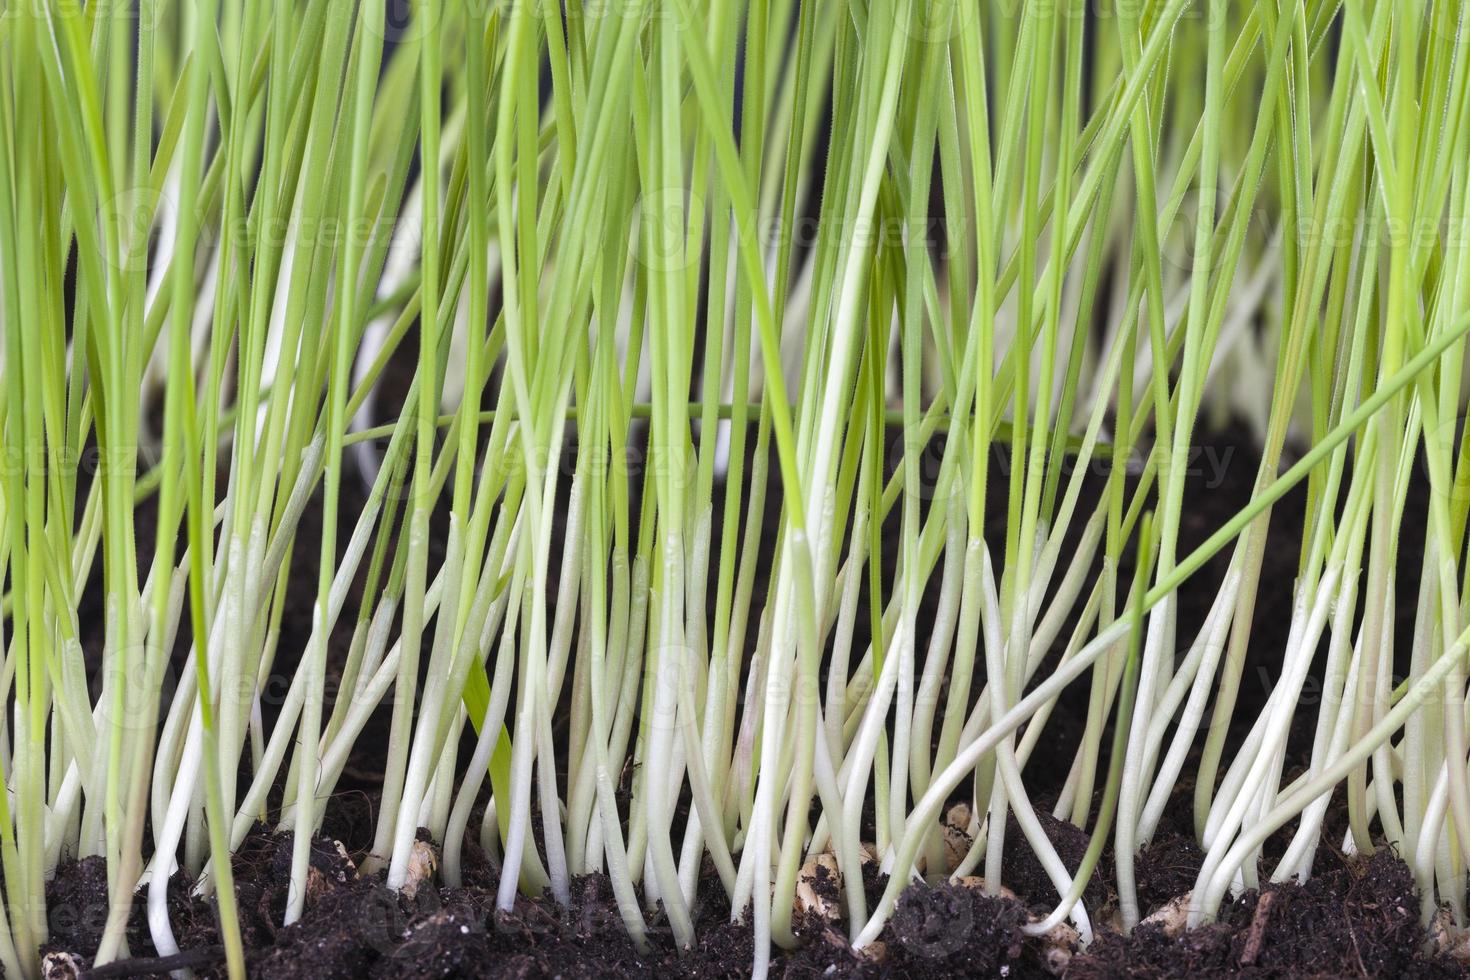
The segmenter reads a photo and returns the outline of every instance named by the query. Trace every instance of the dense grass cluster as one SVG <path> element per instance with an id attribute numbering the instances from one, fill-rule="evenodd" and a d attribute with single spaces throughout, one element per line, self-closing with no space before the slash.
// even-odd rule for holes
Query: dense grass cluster
<path id="1" fill-rule="evenodd" d="M 756 972 L 793 936 L 793 899 L 807 859 L 829 850 L 842 877 L 841 919 L 857 947 L 873 943 L 910 880 L 977 874 L 998 891 L 1006 849 L 1032 850 L 1063 899 L 1038 933 L 1065 919 L 1092 938 L 1083 889 L 1107 849 L 1125 930 L 1141 918 L 1133 867 L 1182 776 L 1195 782 L 1193 821 L 1206 858 L 1189 906 L 1193 924 L 1210 919 L 1231 890 L 1308 874 L 1333 794 L 1348 804 L 1350 849 L 1390 842 L 1413 865 L 1427 913 L 1445 901 L 1463 919 L 1470 820 L 1466 695 L 1470 435 L 1461 424 L 1470 300 L 1470 9 L 1452 0 L 1035 0 L 416 0 L 4 0 L 0 26 L 0 500 L 4 722 L 0 727 L 0 966 L 33 977 L 48 933 L 44 882 L 64 857 L 105 857 L 112 909 L 96 963 L 128 956 L 126 921 L 140 901 L 156 953 L 176 953 L 166 882 L 181 866 L 216 903 L 233 976 L 245 970 L 228 857 L 258 820 L 295 835 L 288 922 L 302 915 L 311 839 L 370 717 L 392 705 L 371 869 L 402 886 L 420 826 L 443 846 L 442 878 L 457 883 L 467 837 L 501 862 L 500 906 L 605 871 L 635 942 L 657 914 L 685 946 L 705 859 L 756 936 Z M 1263 452 L 1250 505 L 1194 551 L 1180 547 L 1189 460 L 1199 431 L 1229 416 L 1247 420 Z M 1045 833 L 1025 776 L 1059 695 L 1087 691 L 1085 731 L 1053 813 L 1092 835 L 1082 867 L 1067 867 Z M 1237 702 L 1259 594 L 1295 597 L 1277 684 L 1257 718 L 1238 718 Z M 297 530 L 309 509 L 322 513 L 311 635 L 281 634 Z M 1299 485 L 1308 499 L 1293 581 L 1262 573 L 1273 503 Z M 1416 593 L 1399 594 L 1403 496 L 1413 480 L 1428 481 L 1430 514 Z M 1216 554 L 1229 566 L 1201 630 L 1178 629 L 1177 590 Z M 947 859 L 941 811 L 969 800 L 968 853 Z M 1309 768 L 1284 771 L 1292 725 L 1314 731 Z M 865 852 L 892 878 L 875 906 L 861 884 Z M 1263 842 L 1296 819 L 1286 856 L 1263 865 Z M 1399 609 L 1413 608 L 1413 649 L 1393 649 Z M 365 506 L 346 512 L 343 487 L 368 479 Z M 1325 678 L 1319 706 L 1300 697 L 1310 672 Z M 984 532 L 994 512 L 1005 513 L 1003 546 Z"/>

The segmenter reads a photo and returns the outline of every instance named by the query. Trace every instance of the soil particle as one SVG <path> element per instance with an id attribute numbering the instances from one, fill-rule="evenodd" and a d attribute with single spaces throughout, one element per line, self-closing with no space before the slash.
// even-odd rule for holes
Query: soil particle
<path id="1" fill-rule="evenodd" d="M 45 889 L 49 940 L 41 952 L 61 952 L 94 951 L 101 941 L 108 915 L 108 878 L 105 858 L 94 856 L 77 861 L 62 862 Z"/>
<path id="2" fill-rule="evenodd" d="M 488 930 L 473 909 L 448 907 L 416 922 L 407 932 L 403 944 L 376 964 L 371 972 L 373 976 L 433 980 L 437 978 L 469 975 L 482 965 L 494 961 Z"/>
<path id="3" fill-rule="evenodd" d="M 1135 859 L 1135 883 L 1140 914 L 1145 917 L 1193 888 L 1203 863 L 1203 851 L 1192 837 L 1170 828 L 1160 830 Z"/>
<path id="4" fill-rule="evenodd" d="M 251 963 L 251 973 L 258 978 L 318 977 L 322 980 L 364 976 L 383 953 L 392 952 L 396 943 L 408 927 L 408 919 L 397 897 L 379 881 L 364 881 L 325 896 L 298 923 L 281 930 L 270 949 Z"/>
<path id="5" fill-rule="evenodd" d="M 880 967 L 880 976 L 966 977 L 1010 977 L 1049 976 L 1026 941 L 1021 928 L 1029 921 L 1026 909 L 1017 901 L 991 897 L 977 889 L 944 883 L 936 886 L 914 886 L 905 891 L 884 934 L 889 958 Z"/>
<path id="6" fill-rule="evenodd" d="M 1061 898 L 1027 840 L 1013 813 L 1008 819 L 1002 863 L 1003 883 L 1026 901 L 1033 910 L 1048 915 Z M 1053 817 L 1049 807 L 1036 806 L 1036 816 L 1048 839 L 1068 871 L 1075 874 L 1080 867 L 1089 845 L 1089 834 L 1070 822 Z M 1106 849 L 1085 889 L 1084 899 L 1089 909 L 1102 908 L 1114 899 L 1111 883 L 1113 874 L 1111 858 Z"/>

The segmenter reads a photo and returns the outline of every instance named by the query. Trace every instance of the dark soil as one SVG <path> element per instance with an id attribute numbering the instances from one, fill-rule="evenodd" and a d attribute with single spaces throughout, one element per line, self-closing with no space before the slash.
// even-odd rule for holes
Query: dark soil
<path id="1" fill-rule="evenodd" d="M 1445 978 L 1465 976 L 1465 968 L 1453 959 L 1425 956 L 1415 888 L 1409 869 L 1386 849 L 1367 859 L 1339 859 L 1330 866 L 1320 868 L 1306 884 L 1288 883 L 1245 895 L 1222 912 L 1220 921 L 1173 940 L 1157 926 L 1141 925 L 1128 939 L 1114 934 L 1102 935 L 1085 954 L 1071 961 L 1068 978 L 1158 977 L 1394 977 Z"/>
<path id="2" fill-rule="evenodd" d="M 300 922 L 282 929 L 291 838 L 254 833 L 236 857 L 240 914 L 253 978 L 333 980 L 337 978 L 578 977 L 734 978 L 748 975 L 753 949 L 749 927 L 733 924 L 716 875 L 707 874 L 695 912 L 700 943 L 682 955 L 657 921 L 650 929 L 651 950 L 640 954 L 623 930 L 607 878 L 592 875 L 575 880 L 569 908 L 548 899 L 521 899 L 510 914 L 495 910 L 496 869 L 472 851 L 463 888 L 423 888 L 413 900 L 387 890 L 381 874 L 363 878 L 325 839 L 315 848 L 308 910 Z M 1370 858 L 1334 858 L 1304 884 L 1290 883 L 1247 894 L 1225 907 L 1217 923 L 1172 939 L 1157 925 L 1142 925 L 1128 938 L 1103 930 L 1089 950 L 1072 957 L 1063 974 L 1068 978 L 1155 977 L 1464 977 L 1468 971 L 1454 960 L 1426 955 L 1412 878 L 1406 866 L 1385 849 Z M 1045 945 L 1022 934 L 1031 902 L 989 897 L 976 889 L 948 884 L 908 888 L 880 941 L 864 957 L 853 954 L 839 929 L 813 918 L 799 928 L 800 948 L 776 954 L 772 973 L 786 977 L 1052 977 Z M 135 913 L 130 936 L 135 959 L 94 973 L 98 976 L 164 976 L 168 969 L 190 965 L 202 976 L 221 975 L 223 960 L 212 904 L 189 895 L 188 882 L 176 877 L 170 904 L 183 956 L 153 960 L 141 907 Z M 48 950 L 79 951 L 95 947 L 106 912 L 106 869 L 98 858 L 61 868 L 49 891 L 52 937 Z M 870 882 L 874 896 L 884 883 L 875 876 Z"/>
<path id="3" fill-rule="evenodd" d="M 1028 922 L 1025 908 L 1014 901 L 988 897 L 978 890 L 955 885 L 910 888 L 898 906 L 888 928 L 884 963 L 875 968 L 861 971 L 863 975 L 909 975 L 958 977 L 1047 975 L 1034 947 L 1025 941 L 1021 929 Z"/>
<path id="4" fill-rule="evenodd" d="M 1005 885 L 1020 895 L 1025 896 L 1038 914 L 1047 915 L 1061 898 L 1034 852 L 1026 843 L 1023 831 L 1013 814 L 1007 820 L 1006 845 L 1003 853 L 1002 874 Z M 1036 815 L 1058 855 L 1070 870 L 1080 867 L 1089 844 L 1089 835 L 1073 824 L 1053 817 L 1048 807 L 1037 807 Z M 1115 898 L 1113 887 L 1113 868 L 1109 853 L 1105 850 L 1083 896 L 1089 909 L 1107 907 Z"/>
<path id="5" fill-rule="evenodd" d="M 508 914 L 494 908 L 498 870 L 467 841 L 464 888 L 424 887 L 412 900 L 387 890 L 381 875 L 360 878 L 354 865 L 371 844 L 381 773 L 380 738 L 387 716 L 369 724 L 327 810 L 304 918 L 283 929 L 291 841 L 258 828 L 235 856 L 236 890 L 251 976 L 263 978 L 634 977 L 747 977 L 754 953 L 751 930 L 735 923 L 717 876 L 708 869 L 694 911 L 698 946 L 681 953 L 661 918 L 651 918 L 649 950 L 639 952 L 624 930 L 606 877 L 575 879 L 570 906 L 522 897 Z M 1218 923 L 1174 939 L 1148 924 L 1126 938 L 1101 927 L 1095 944 L 1069 961 L 1021 932 L 1030 917 L 1047 912 L 1058 896 L 1011 818 L 1003 875 L 1015 897 L 994 898 L 964 886 L 917 885 L 907 889 L 880 941 L 860 957 L 848 947 L 845 929 L 813 916 L 798 926 L 799 948 L 774 953 L 772 974 L 787 977 L 1053 976 L 1061 968 L 1067 977 L 1466 976 L 1458 962 L 1426 957 L 1412 878 L 1405 866 L 1385 850 L 1370 859 L 1349 860 L 1324 842 L 1311 880 L 1246 894 L 1223 909 Z M 191 896 L 191 882 L 180 872 L 171 883 L 170 910 L 182 955 L 157 960 L 139 901 L 128 937 L 134 959 L 92 972 L 99 977 L 163 975 L 187 967 L 203 978 L 223 974 L 223 956 L 212 902 Z M 1026 773 L 1044 828 L 1068 867 L 1078 866 L 1089 842 L 1086 832 L 1049 816 L 1086 718 L 1086 678 L 1062 697 Z M 1181 555 L 1202 541 L 1248 500 L 1258 460 L 1242 433 L 1227 433 L 1201 455 L 1181 530 Z M 1193 837 L 1193 786 L 1183 778 L 1154 837 L 1136 859 L 1139 899 L 1145 914 L 1192 889 L 1203 856 Z M 106 918 L 106 868 L 99 858 L 63 864 L 48 887 L 51 950 L 90 956 Z M 1289 622 L 1290 594 L 1262 590 L 1236 716 L 1247 723 L 1267 697 Z M 308 509 L 291 574 L 306 583 L 285 613 L 277 672 L 288 677 L 310 625 L 319 516 Z M 1290 582 L 1294 576 L 1305 497 L 1297 491 L 1276 506 L 1264 582 Z M 1201 625 L 1225 568 L 1217 557 L 1180 593 L 1180 637 Z M 1105 924 L 1115 903 L 1113 869 L 1107 852 L 1085 895 L 1095 923 Z M 1415 567 L 1422 536 L 1422 502 L 1410 501 L 1400 545 L 1402 567 Z M 880 561 L 890 576 L 897 556 L 900 527 L 889 522 Z M 998 562 L 1003 549 L 1004 501 L 1000 502 L 987 531 Z M 773 469 L 765 537 L 772 541 L 780 489 Z M 868 865 L 864 887 L 875 901 L 887 881 Z M 1310 745 L 1311 711 L 1305 709 L 1294 753 Z M 1341 839 L 1341 813 L 1330 812 L 1326 840 Z M 1412 629 L 1412 603 L 1400 601 L 1400 630 Z M 346 640 L 333 646 L 331 670 L 339 670 Z M 360 583 L 343 616 L 356 615 Z M 836 882 L 822 880 L 818 892 L 836 894 Z M 1266 845 L 1268 856 L 1292 827 Z M 152 530 L 139 539 L 141 562 Z"/>

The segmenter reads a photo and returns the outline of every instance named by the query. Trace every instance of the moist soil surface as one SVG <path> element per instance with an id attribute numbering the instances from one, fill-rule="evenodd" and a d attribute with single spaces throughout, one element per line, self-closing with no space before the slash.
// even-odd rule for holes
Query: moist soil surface
<path id="1" fill-rule="evenodd" d="M 1430 952 L 1411 873 L 1389 849 L 1350 858 L 1332 845 L 1343 840 L 1347 814 L 1338 794 L 1309 878 L 1240 894 L 1223 907 L 1216 923 L 1185 933 L 1147 922 L 1125 937 L 1110 927 L 1116 903 L 1111 855 L 1106 853 L 1085 895 L 1098 937 L 1084 952 L 1025 936 L 1022 927 L 1049 912 L 1057 894 L 1011 818 L 1003 871 L 1007 893 L 994 897 L 967 885 L 915 884 L 906 890 L 880 940 L 861 955 L 850 950 L 845 929 L 809 911 L 797 924 L 797 948 L 773 951 L 771 975 L 783 977 L 1470 977 L 1460 961 Z M 236 892 L 251 977 L 314 980 L 341 978 L 741 977 L 750 975 L 754 943 L 749 925 L 735 923 L 718 877 L 707 863 L 694 909 L 697 945 L 680 951 L 659 915 L 650 917 L 647 949 L 640 951 L 627 936 L 608 879 L 597 874 L 572 880 L 570 904 L 521 897 L 509 913 L 496 909 L 499 867 L 467 839 L 461 887 L 422 885 L 412 897 L 388 890 L 383 875 L 358 872 L 372 844 L 388 715 L 380 711 L 364 732 L 327 808 L 321 836 L 314 846 L 307 910 L 299 922 L 283 928 L 291 839 L 259 825 L 234 857 Z M 213 901 L 196 896 L 184 871 L 170 881 L 170 913 L 181 954 L 159 958 L 138 901 L 128 937 L 133 959 L 89 970 L 107 914 L 107 871 L 100 858 L 63 862 L 48 885 L 49 952 L 62 953 L 87 977 L 162 976 L 186 968 L 199 977 L 222 976 L 224 965 Z M 1285 585 L 1295 577 L 1305 498 L 1298 490 L 1276 506 L 1248 657 L 1231 732 L 1238 739 L 1268 696 L 1290 619 L 1291 597 Z M 1181 528 L 1181 556 L 1231 518 L 1249 498 L 1259 459 L 1246 434 L 1228 430 L 1199 452 Z M 1087 703 L 1085 680 L 1062 696 L 1025 774 L 1038 813 L 1061 858 L 1075 870 L 1088 846 L 1087 833 L 1049 815 L 1081 734 Z M 1159 910 L 1192 889 L 1203 857 L 1192 830 L 1194 788 L 1187 765 L 1158 829 L 1135 863 L 1142 912 Z M 289 673 L 310 628 L 319 514 L 309 508 L 294 548 L 292 601 L 286 609 L 277 671 Z M 1180 637 L 1198 629 L 1218 588 L 1227 558 L 1217 556 L 1180 592 Z M 1408 502 L 1400 543 L 1400 569 L 1416 569 L 1426 507 L 1422 487 Z M 1315 710 L 1306 696 L 1289 748 L 1287 779 L 1307 761 Z M 1400 600 L 1397 650 L 1409 650 L 1414 603 Z M 780 490 L 772 466 L 765 550 L 770 553 Z M 989 515 L 992 552 L 1003 549 L 1004 501 Z M 890 520 L 881 561 L 891 575 L 900 529 Z M 152 534 L 146 509 L 139 516 L 140 562 L 146 562 Z M 887 881 L 870 865 L 864 882 L 872 906 Z M 1279 854 L 1295 825 L 1288 825 L 1265 845 L 1267 859 Z M 821 879 L 816 893 L 836 900 L 836 881 Z M 1101 488 L 1105 475 L 1091 474 L 1082 500 Z M 334 669 L 345 655 L 345 642 L 333 646 Z M 87 647 L 100 652 L 100 608 L 95 636 Z M 1415 582 L 1404 580 L 1399 596 L 1412 595 Z"/>

